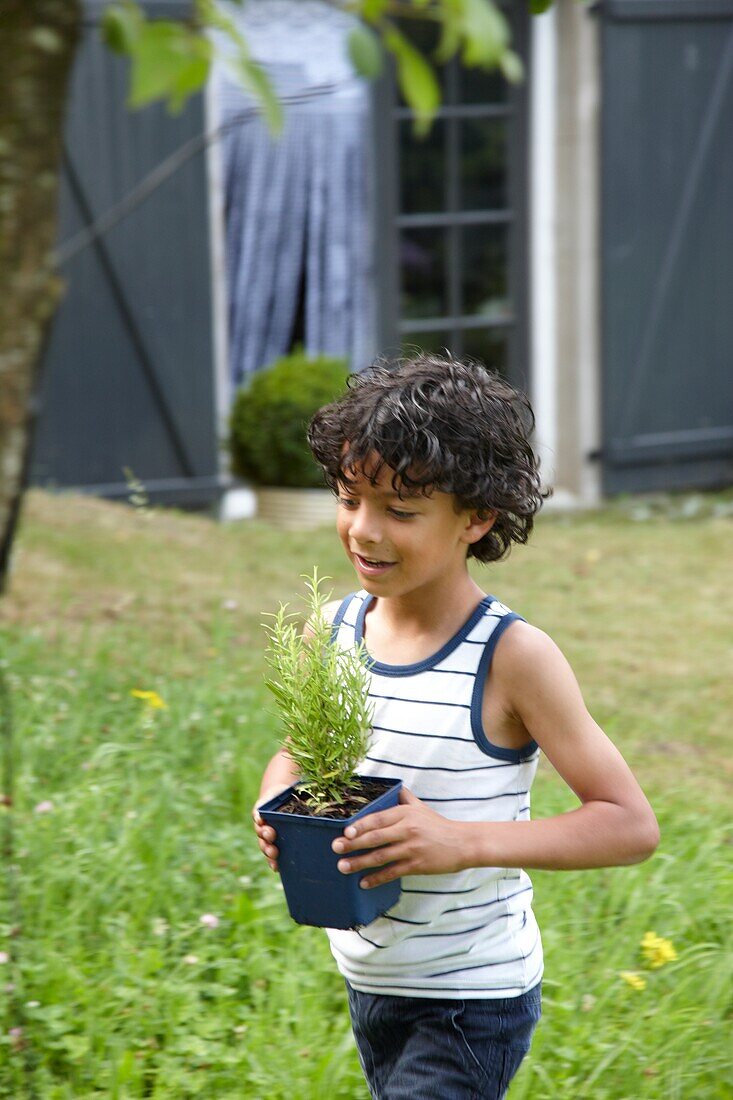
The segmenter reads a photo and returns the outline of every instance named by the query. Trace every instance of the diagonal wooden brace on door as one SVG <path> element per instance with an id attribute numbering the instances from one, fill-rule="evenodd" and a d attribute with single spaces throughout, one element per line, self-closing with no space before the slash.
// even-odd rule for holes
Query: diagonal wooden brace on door
<path id="1" fill-rule="evenodd" d="M 107 279 L 111 293 L 138 359 L 182 474 L 193 478 L 195 471 L 188 450 L 161 385 L 152 359 L 139 328 L 108 249 L 101 235 L 95 234 L 91 239 L 91 246 L 94 250 Z M 87 227 L 94 225 L 94 216 L 85 191 L 68 150 L 64 148 L 62 160 L 73 197 Z"/>

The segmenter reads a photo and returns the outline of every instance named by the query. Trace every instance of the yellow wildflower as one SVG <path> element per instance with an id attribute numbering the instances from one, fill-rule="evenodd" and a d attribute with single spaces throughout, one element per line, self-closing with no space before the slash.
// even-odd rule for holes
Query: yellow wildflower
<path id="1" fill-rule="evenodd" d="M 158 693 L 152 690 L 146 690 L 134 689 L 129 693 L 134 697 L 144 701 L 153 709 L 165 709 L 167 705 Z"/>
<path id="2" fill-rule="evenodd" d="M 651 969 L 655 969 L 677 959 L 677 954 L 670 940 L 659 937 L 654 932 L 649 931 L 644 936 L 641 942 L 641 949 L 645 960 Z"/>
<path id="3" fill-rule="evenodd" d="M 646 980 L 637 973 L 628 971 L 620 971 L 620 977 L 635 990 L 643 990 L 646 986 Z"/>

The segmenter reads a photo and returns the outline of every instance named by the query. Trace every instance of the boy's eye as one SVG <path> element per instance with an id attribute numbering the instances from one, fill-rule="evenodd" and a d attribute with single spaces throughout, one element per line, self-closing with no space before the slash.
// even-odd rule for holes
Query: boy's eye
<path id="1" fill-rule="evenodd" d="M 397 518 L 405 520 L 415 517 L 415 513 L 389 507 L 388 511 Z M 343 506 L 350 509 L 359 506 L 359 501 L 352 498 L 342 496 L 338 496 L 338 503 Z"/>

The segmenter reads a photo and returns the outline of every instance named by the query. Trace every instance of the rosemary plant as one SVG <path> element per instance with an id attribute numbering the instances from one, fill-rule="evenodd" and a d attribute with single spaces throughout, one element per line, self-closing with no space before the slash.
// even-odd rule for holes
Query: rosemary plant
<path id="1" fill-rule="evenodd" d="M 298 615 L 282 603 L 277 614 L 268 614 L 274 625 L 263 624 L 269 636 L 265 659 L 274 676 L 265 678 L 265 684 L 274 695 L 285 730 L 284 745 L 302 774 L 298 789 L 316 814 L 323 815 L 343 801 L 354 779 L 356 769 L 368 750 L 372 711 L 368 696 L 369 674 L 363 658 L 363 643 L 357 649 L 346 651 L 331 643 L 331 626 L 323 614 L 323 607 L 332 594 L 325 595 L 315 567 L 311 578 L 303 574 L 310 595 L 301 597 L 307 603 L 311 636 L 304 636 L 292 621 Z"/>

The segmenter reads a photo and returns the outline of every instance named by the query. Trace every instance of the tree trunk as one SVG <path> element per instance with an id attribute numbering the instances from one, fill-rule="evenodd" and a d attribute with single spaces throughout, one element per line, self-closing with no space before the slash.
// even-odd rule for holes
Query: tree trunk
<path id="1" fill-rule="evenodd" d="M 11 547 L 26 478 L 36 378 L 44 339 L 62 290 L 62 283 L 54 271 L 51 252 L 56 242 L 58 177 L 69 77 L 81 30 L 81 0 L 3 0 L 0 39 L 0 72 L 3 76 L 0 97 L 0 594 L 5 588 Z"/>

